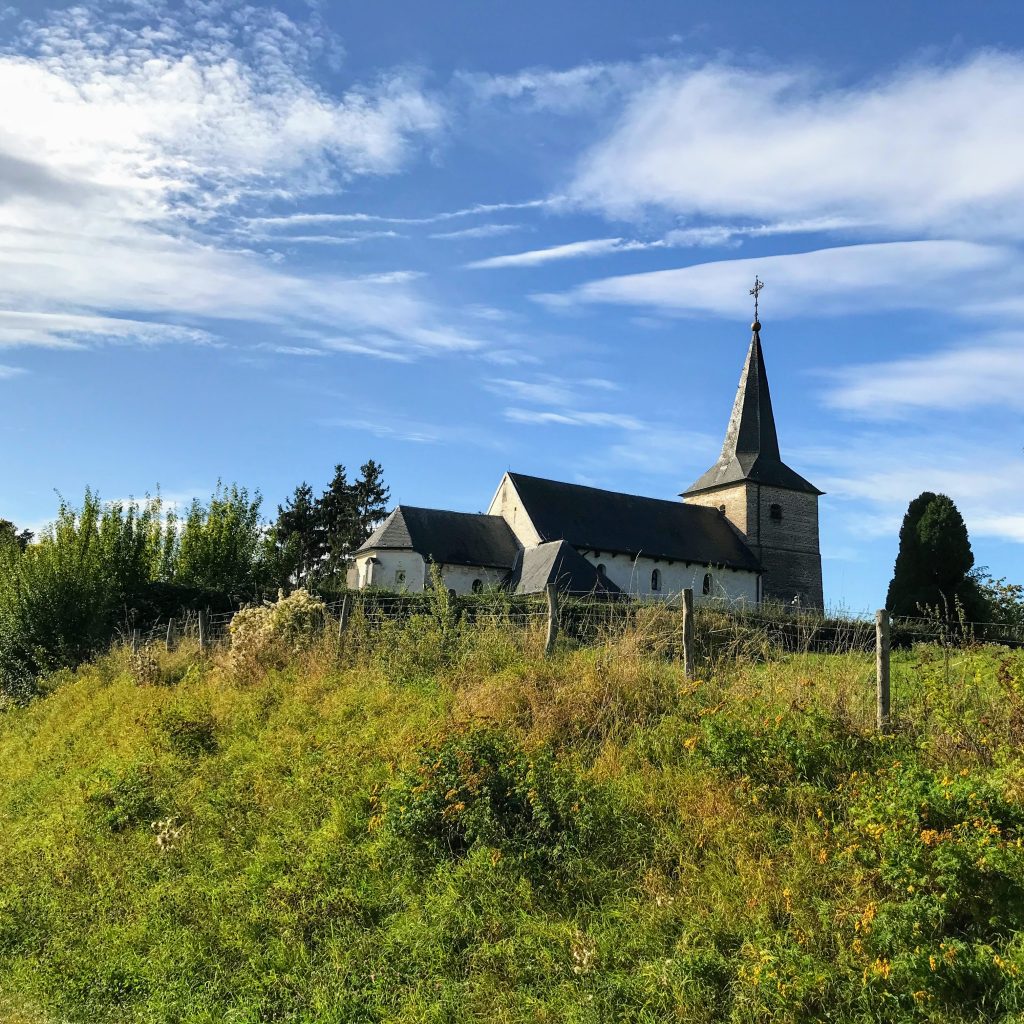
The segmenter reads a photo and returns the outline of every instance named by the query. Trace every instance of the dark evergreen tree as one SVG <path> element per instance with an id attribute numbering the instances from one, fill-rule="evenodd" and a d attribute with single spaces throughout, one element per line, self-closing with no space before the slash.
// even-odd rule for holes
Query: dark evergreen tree
<path id="1" fill-rule="evenodd" d="M 384 484 L 382 466 L 371 459 L 361 466 L 361 476 L 354 486 L 356 521 L 359 533 L 358 544 L 362 543 L 387 516 L 387 507 L 390 496 L 390 489 Z"/>
<path id="2" fill-rule="evenodd" d="M 315 578 L 325 552 L 325 544 L 318 506 L 311 487 L 304 481 L 283 506 L 279 506 L 275 530 L 275 538 L 279 556 L 288 576 L 301 586 L 307 585 Z"/>
<path id="3" fill-rule="evenodd" d="M 985 617 L 985 607 L 976 582 L 970 575 L 974 560 L 965 523 L 953 501 L 946 495 L 924 492 L 910 503 L 900 533 L 900 545 L 885 606 L 896 615 L 916 615 L 936 611 L 945 618 L 955 618 L 959 608 L 972 622 Z"/>
<path id="4" fill-rule="evenodd" d="M 317 502 L 318 519 L 324 548 L 323 575 L 337 582 L 343 582 L 349 552 L 354 550 L 361 543 L 356 508 L 355 486 L 348 481 L 346 467 L 337 463 L 331 483 Z"/>
<path id="5" fill-rule="evenodd" d="M 0 545 L 8 544 L 15 545 L 21 550 L 24 550 L 31 541 L 34 536 L 32 532 L 26 529 L 19 531 L 13 522 L 5 519 L 0 519 Z"/>

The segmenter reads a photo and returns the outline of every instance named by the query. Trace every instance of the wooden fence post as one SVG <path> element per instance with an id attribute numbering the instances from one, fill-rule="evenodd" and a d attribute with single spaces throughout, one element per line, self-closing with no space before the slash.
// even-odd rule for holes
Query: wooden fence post
<path id="1" fill-rule="evenodd" d="M 557 585 L 552 583 L 547 585 L 546 590 L 548 613 L 548 626 L 545 647 L 545 657 L 549 657 L 553 653 L 559 630 L 559 610 Z"/>
<path id="2" fill-rule="evenodd" d="M 876 725 L 878 732 L 885 734 L 890 731 L 890 617 L 888 611 L 883 609 L 876 612 Z"/>
<path id="3" fill-rule="evenodd" d="M 133 654 L 137 654 L 140 647 L 140 631 L 138 628 L 134 628 L 131 633 L 131 650 Z"/>
<path id="4" fill-rule="evenodd" d="M 338 625 L 338 647 L 339 655 L 342 650 L 344 645 L 344 635 L 347 629 L 351 608 L 352 599 L 351 595 L 345 594 L 342 600 L 339 616 Z"/>
<path id="5" fill-rule="evenodd" d="M 687 588 L 682 592 L 683 640 L 683 661 L 685 678 L 692 681 L 695 677 L 693 595 L 693 589 Z"/>
<path id="6" fill-rule="evenodd" d="M 174 650 L 176 643 L 176 622 L 174 617 L 171 617 L 168 622 L 165 647 L 167 652 L 170 652 Z"/>
<path id="7" fill-rule="evenodd" d="M 198 627 L 199 647 L 201 652 L 205 650 L 208 644 L 208 622 L 206 610 L 200 610 L 198 613 Z"/>

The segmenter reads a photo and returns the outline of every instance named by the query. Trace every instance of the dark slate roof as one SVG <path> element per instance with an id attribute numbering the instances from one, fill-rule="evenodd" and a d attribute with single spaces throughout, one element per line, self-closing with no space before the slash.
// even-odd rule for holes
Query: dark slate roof
<path id="1" fill-rule="evenodd" d="M 718 510 L 679 502 L 643 497 L 512 473 L 508 473 L 525 510 L 543 542 L 563 539 L 576 548 L 613 552 L 759 571 L 761 566 L 738 532 Z"/>
<path id="2" fill-rule="evenodd" d="M 596 568 L 565 541 L 560 540 L 540 544 L 521 553 L 521 558 L 513 573 L 511 584 L 515 593 L 524 594 L 543 592 L 548 584 L 554 583 L 562 593 L 618 595 L 622 592 L 615 583 L 599 574 Z"/>
<path id="3" fill-rule="evenodd" d="M 504 519 L 499 516 L 456 512 L 400 505 L 393 511 L 379 528 L 359 548 L 357 553 L 378 549 L 411 549 L 439 564 L 481 566 L 512 569 L 517 559 L 519 545 Z"/>
<path id="4" fill-rule="evenodd" d="M 683 495 L 700 492 L 747 480 L 771 486 L 817 494 L 824 493 L 782 462 L 759 334 L 760 324 L 755 321 L 751 344 L 741 377 L 721 454 L 717 463 L 689 487 Z"/>

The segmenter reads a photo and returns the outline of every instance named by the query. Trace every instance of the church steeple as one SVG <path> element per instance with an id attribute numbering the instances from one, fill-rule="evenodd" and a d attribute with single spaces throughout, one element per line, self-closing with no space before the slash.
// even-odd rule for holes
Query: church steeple
<path id="1" fill-rule="evenodd" d="M 717 509 L 739 531 L 758 560 L 762 569 L 758 600 L 771 600 L 813 608 L 823 607 L 823 596 L 818 517 L 818 499 L 822 492 L 782 461 L 762 348 L 757 303 L 762 284 L 756 277 L 754 289 L 755 310 L 751 339 L 719 460 L 683 494 L 685 502 Z"/>
<path id="2" fill-rule="evenodd" d="M 756 301 L 762 284 L 756 279 L 752 292 L 755 296 L 755 318 L 752 324 L 752 336 L 719 460 L 684 492 L 684 496 L 746 481 L 815 494 L 823 493 L 782 462 L 760 336 L 761 325 L 756 316 Z"/>

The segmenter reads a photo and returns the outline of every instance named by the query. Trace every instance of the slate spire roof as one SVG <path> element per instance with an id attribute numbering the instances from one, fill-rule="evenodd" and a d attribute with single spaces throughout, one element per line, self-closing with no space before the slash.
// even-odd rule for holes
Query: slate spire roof
<path id="1" fill-rule="evenodd" d="M 683 492 L 684 496 L 748 480 L 766 485 L 815 494 L 824 493 L 782 462 L 760 337 L 760 324 L 756 319 L 752 325 L 752 338 L 741 377 L 721 454 L 716 464 Z"/>

